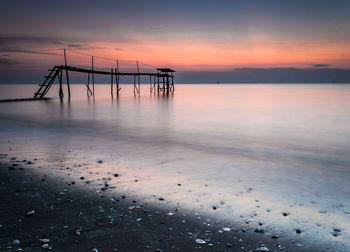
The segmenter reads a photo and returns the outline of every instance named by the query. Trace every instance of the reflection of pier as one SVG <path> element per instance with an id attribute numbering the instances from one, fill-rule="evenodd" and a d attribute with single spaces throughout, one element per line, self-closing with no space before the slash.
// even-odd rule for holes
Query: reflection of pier
<path id="1" fill-rule="evenodd" d="M 136 62 L 137 70 L 136 72 L 120 72 L 118 61 L 116 63 L 117 68 L 112 68 L 107 71 L 95 70 L 93 57 L 92 55 L 91 69 L 76 67 L 68 65 L 65 51 L 64 50 L 65 65 L 57 65 L 50 69 L 49 68 L 49 73 L 45 78 L 43 83 L 39 85 L 39 89 L 34 94 L 34 98 L 43 98 L 48 92 L 56 80 L 58 80 L 60 86 L 59 91 L 59 96 L 63 99 L 63 77 L 65 74 L 69 98 L 70 96 L 70 89 L 69 72 L 76 72 L 88 74 L 88 80 L 86 86 L 88 95 L 94 95 L 95 91 L 95 75 L 109 75 L 111 78 L 111 94 L 113 97 L 114 91 L 114 83 L 115 85 L 115 93 L 118 95 L 121 89 L 119 85 L 120 83 L 120 76 L 126 76 L 133 77 L 134 90 L 134 94 L 140 94 L 140 77 L 149 77 L 150 91 L 165 92 L 169 93 L 174 91 L 174 73 L 175 71 L 169 68 L 157 68 L 152 72 L 140 72 L 138 62 Z M 92 91 L 90 88 L 90 81 L 92 85 Z"/>

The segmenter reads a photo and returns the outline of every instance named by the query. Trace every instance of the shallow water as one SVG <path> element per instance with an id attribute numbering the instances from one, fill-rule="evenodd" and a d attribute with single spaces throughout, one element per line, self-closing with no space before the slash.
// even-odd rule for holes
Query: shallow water
<path id="1" fill-rule="evenodd" d="M 239 222 L 253 229 L 261 221 L 266 232 L 273 234 L 279 233 L 283 236 L 321 241 L 328 246 L 344 250 L 350 243 L 350 85 L 285 84 L 279 85 L 235 84 L 231 85 L 177 85 L 175 93 L 168 96 L 161 94 L 150 94 L 148 85 L 142 86 L 141 95 L 134 98 L 132 86 L 123 84 L 120 97 L 111 99 L 109 85 L 96 85 L 96 98 L 87 98 L 84 85 L 72 85 L 72 97 L 69 103 L 66 97 L 62 103 L 57 99 L 48 101 L 30 102 L 0 103 L 0 153 L 4 153 L 39 159 L 40 164 L 52 167 L 65 166 L 73 167 L 97 185 L 100 178 L 107 172 L 118 172 L 121 176 L 116 188 L 138 195 L 146 201 L 152 201 L 155 195 L 164 197 L 168 203 L 227 221 Z M 28 85 L 0 85 L 0 98 L 31 97 L 36 87 Z M 334 227 L 342 230 L 336 238 L 332 234 Z M 55 97 L 58 93 L 56 87 L 48 95 Z M 295 234 L 295 229 L 301 229 L 303 234 Z M 102 159 L 103 163 L 96 166 L 96 161 Z M 282 212 L 287 212 L 289 216 L 283 216 Z"/>

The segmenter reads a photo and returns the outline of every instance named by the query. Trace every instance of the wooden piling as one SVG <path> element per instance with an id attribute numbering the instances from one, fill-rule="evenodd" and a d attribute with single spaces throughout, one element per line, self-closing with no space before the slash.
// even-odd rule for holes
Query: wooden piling
<path id="1" fill-rule="evenodd" d="M 140 74 L 139 67 L 139 63 L 140 62 L 136 61 L 137 67 L 137 72 L 138 76 L 137 74 L 138 80 L 138 92 L 140 95 Z"/>
<path id="2" fill-rule="evenodd" d="M 62 68 L 58 71 L 60 71 L 59 74 L 59 85 L 60 83 L 59 91 L 59 95 L 60 99 L 63 99 L 64 95 L 63 90 L 63 85 L 62 80 L 63 70 Z"/>
<path id="3" fill-rule="evenodd" d="M 111 68 L 111 95 L 113 98 L 113 68 Z"/>
<path id="4" fill-rule="evenodd" d="M 94 84 L 95 86 L 94 72 L 94 66 L 93 55 L 92 58 L 92 80 L 93 84 L 92 82 L 93 86 L 93 97 L 95 95 L 95 91 Z"/>
<path id="5" fill-rule="evenodd" d="M 67 60 L 66 53 L 66 49 L 64 49 L 64 59 L 65 63 L 66 77 L 67 83 L 68 93 L 69 99 L 71 95 L 70 94 L 70 85 L 68 72 L 67 67 Z"/>

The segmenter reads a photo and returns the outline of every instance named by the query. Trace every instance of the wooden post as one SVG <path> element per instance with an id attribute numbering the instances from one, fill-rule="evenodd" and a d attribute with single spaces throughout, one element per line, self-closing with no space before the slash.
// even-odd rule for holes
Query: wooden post
<path id="1" fill-rule="evenodd" d="M 67 60 L 66 53 L 66 49 L 64 49 L 64 54 L 65 66 L 66 76 L 68 91 L 68 93 L 69 99 L 71 95 L 70 94 L 70 88 L 69 77 L 67 67 Z"/>
<path id="2" fill-rule="evenodd" d="M 86 85 L 87 87 L 87 94 L 89 97 L 89 90 L 91 94 L 91 92 L 89 87 L 90 79 L 90 73 L 88 73 L 88 80 Z"/>
<path id="3" fill-rule="evenodd" d="M 173 73 L 171 77 L 172 81 L 172 92 L 174 92 L 174 77 Z"/>
<path id="4" fill-rule="evenodd" d="M 117 59 L 117 68 L 115 69 L 116 75 L 116 92 L 118 96 L 119 94 L 120 89 L 119 86 L 120 79 L 119 72 L 120 72 L 119 69 L 119 62 Z"/>
<path id="5" fill-rule="evenodd" d="M 136 62 L 137 66 L 138 80 L 138 92 L 140 95 L 140 79 L 139 64 L 137 60 Z"/>
<path id="6" fill-rule="evenodd" d="M 150 75 L 150 92 L 152 92 L 152 75 Z"/>
<path id="7" fill-rule="evenodd" d="M 111 68 L 111 95 L 113 98 L 113 68 Z"/>
<path id="8" fill-rule="evenodd" d="M 60 83 L 59 91 L 59 95 L 60 99 L 63 99 L 64 96 L 62 84 L 64 83 L 62 83 L 62 79 L 63 71 L 61 67 L 59 74 L 59 85 Z"/>
<path id="9" fill-rule="evenodd" d="M 94 95 L 94 90 L 95 92 L 94 84 L 95 86 L 94 73 L 94 68 L 93 55 L 92 57 L 92 75 L 93 89 L 93 97 Z"/>
<path id="10" fill-rule="evenodd" d="M 170 90 L 168 89 L 170 88 L 169 81 L 169 76 L 167 73 L 166 80 L 166 84 L 167 92 L 168 94 Z"/>
<path id="11" fill-rule="evenodd" d="M 157 90 L 159 93 L 160 86 L 159 77 L 159 73 L 160 73 L 158 69 L 157 80 Z"/>
<path id="12" fill-rule="evenodd" d="M 135 89 L 137 92 L 136 83 L 136 76 L 134 74 L 134 95 L 135 93 Z"/>

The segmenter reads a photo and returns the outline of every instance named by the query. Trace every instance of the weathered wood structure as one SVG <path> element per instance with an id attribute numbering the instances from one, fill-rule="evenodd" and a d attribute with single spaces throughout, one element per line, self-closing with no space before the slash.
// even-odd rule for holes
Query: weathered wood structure
<path id="1" fill-rule="evenodd" d="M 91 55 L 91 69 L 76 67 L 68 65 L 67 62 L 66 52 L 64 49 L 64 65 L 57 65 L 50 69 L 48 75 L 44 77 L 43 83 L 39 85 L 39 89 L 34 94 L 34 98 L 44 98 L 56 80 L 58 80 L 60 86 L 59 89 L 59 95 L 62 99 L 64 95 L 63 90 L 64 75 L 65 75 L 68 92 L 68 96 L 71 97 L 70 85 L 69 72 L 73 72 L 86 73 L 88 76 L 88 80 L 86 85 L 87 89 L 87 95 L 95 95 L 95 75 L 109 75 L 111 78 L 111 95 L 117 94 L 118 95 L 121 89 L 120 86 L 120 76 L 126 76 L 133 77 L 134 90 L 134 94 L 140 94 L 140 76 L 149 76 L 150 82 L 150 91 L 165 92 L 174 92 L 174 75 L 175 71 L 169 68 L 158 68 L 153 72 L 140 72 L 139 66 L 139 62 L 136 61 L 136 66 L 137 72 L 119 72 L 119 63 L 117 59 L 116 64 L 116 68 L 112 68 L 108 71 L 94 70 L 94 57 Z M 92 91 L 90 88 L 90 78 L 92 83 Z M 115 92 L 114 89 L 114 83 L 115 85 Z"/>

